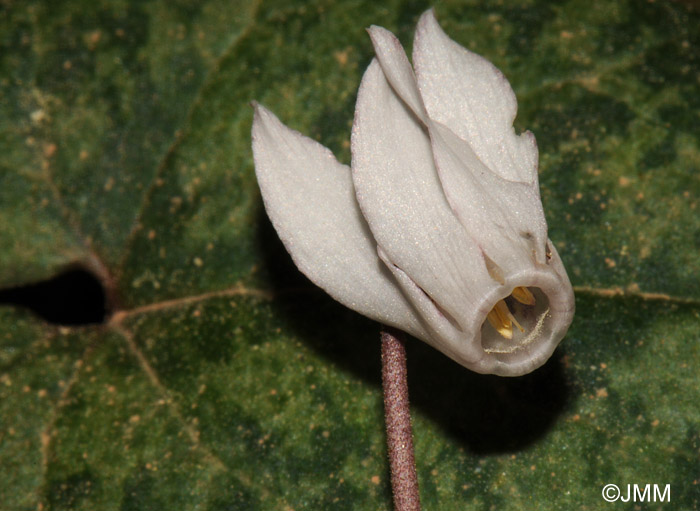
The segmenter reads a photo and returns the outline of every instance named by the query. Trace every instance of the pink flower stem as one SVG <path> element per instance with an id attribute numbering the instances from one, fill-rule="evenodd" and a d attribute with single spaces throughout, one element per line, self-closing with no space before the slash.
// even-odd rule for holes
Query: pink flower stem
<path id="1" fill-rule="evenodd" d="M 382 375 L 388 450 L 391 473 L 391 482 L 395 511 L 421 511 L 420 501 L 414 453 L 408 391 L 405 344 L 405 334 L 392 328 L 384 327 L 381 334 L 382 348 Z"/>

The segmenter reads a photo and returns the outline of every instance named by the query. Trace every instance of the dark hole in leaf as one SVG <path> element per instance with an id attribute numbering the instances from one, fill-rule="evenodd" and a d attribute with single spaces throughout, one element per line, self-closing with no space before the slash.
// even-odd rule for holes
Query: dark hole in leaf
<path id="1" fill-rule="evenodd" d="M 50 279 L 33 284 L 4 290 L 0 290 L 0 304 L 12 305 L 28 308 L 46 321 L 60 325 L 72 326 L 102 323 L 108 315 L 106 295 L 103 285 L 94 274 L 82 268 L 71 268 Z"/>

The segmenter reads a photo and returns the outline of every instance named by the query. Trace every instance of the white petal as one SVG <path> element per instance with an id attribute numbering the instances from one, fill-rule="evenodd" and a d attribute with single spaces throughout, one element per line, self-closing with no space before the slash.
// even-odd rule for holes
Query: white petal
<path id="1" fill-rule="evenodd" d="M 427 122 L 427 116 L 416 81 L 415 75 L 401 44 L 394 34 L 382 27 L 372 25 L 368 30 L 377 58 L 387 80 L 401 99 L 406 103 L 416 116 L 424 122 Z"/>
<path id="2" fill-rule="evenodd" d="M 421 339 L 451 358 L 468 367 L 478 367 L 482 360 L 487 357 L 480 345 L 470 341 L 474 336 L 471 332 L 465 335 L 464 331 L 453 318 L 448 318 L 445 311 L 440 309 L 435 301 L 430 298 L 408 275 L 395 265 L 391 261 L 381 247 L 378 251 L 380 257 L 391 271 L 404 292 L 411 300 L 414 306 L 419 312 L 431 336 Z"/>
<path id="3" fill-rule="evenodd" d="M 505 76 L 491 63 L 482 57 L 467 50 L 449 38 L 442 30 L 435 19 L 433 11 L 429 10 L 420 18 L 414 41 L 413 60 L 419 88 L 429 117 L 445 125 L 461 138 L 467 141 L 484 164 L 506 179 L 537 183 L 538 153 L 534 137 L 529 131 L 520 136 L 516 135 L 512 126 L 517 110 L 516 98 Z"/>
<path id="4" fill-rule="evenodd" d="M 505 180 L 485 166 L 467 143 L 456 135 L 448 128 L 436 122 L 430 122 L 430 130 L 434 157 L 442 185 L 449 203 L 462 224 L 491 259 L 507 272 L 519 270 L 523 264 L 530 264 L 533 257 L 541 264 L 546 263 L 547 226 L 536 184 Z"/>
<path id="5" fill-rule="evenodd" d="M 426 335 L 412 307 L 407 302 L 390 273 L 377 256 L 375 242 L 361 214 L 355 198 L 350 169 L 339 163 L 328 149 L 282 124 L 276 116 L 262 106 L 254 104 L 255 112 L 252 134 L 256 173 L 267 213 L 286 248 L 301 271 L 338 301 L 360 313 L 385 324 L 397 327 L 419 337 Z"/>
<path id="6" fill-rule="evenodd" d="M 430 141 L 423 127 L 397 96 L 387 81 L 378 62 L 374 59 L 365 73 L 358 94 L 352 137 L 352 159 L 353 179 L 361 209 L 377 242 L 392 263 L 397 266 L 458 322 L 474 303 L 474 298 L 468 291 L 468 287 L 479 284 L 480 279 L 487 278 L 483 257 L 455 216 L 446 200 L 434 165 Z"/>

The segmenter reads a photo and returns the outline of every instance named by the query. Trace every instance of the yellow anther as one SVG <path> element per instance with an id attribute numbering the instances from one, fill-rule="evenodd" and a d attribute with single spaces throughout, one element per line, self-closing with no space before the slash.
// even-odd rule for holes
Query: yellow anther
<path id="1" fill-rule="evenodd" d="M 514 299 L 523 304 L 532 306 L 536 303 L 534 295 L 525 287 L 517 287 L 513 289 L 513 290 L 511 295 Z"/>
<path id="2" fill-rule="evenodd" d="M 502 336 L 507 339 L 512 339 L 513 335 L 513 324 L 520 332 L 524 332 L 524 329 L 512 314 L 504 300 L 500 300 L 488 314 L 487 319 L 493 328 Z M 526 287 L 518 287 L 513 290 L 512 295 L 517 301 L 526 305 L 535 305 L 535 299 L 532 293 Z"/>
<path id="3" fill-rule="evenodd" d="M 513 317 L 504 301 L 500 300 L 488 314 L 487 319 L 493 328 L 502 336 L 507 339 L 512 339 L 513 332 L 512 329 L 512 319 Z M 516 326 L 520 328 L 520 324 Z"/>
<path id="4" fill-rule="evenodd" d="M 512 322 L 518 329 L 520 332 L 524 332 L 524 329 L 510 312 L 511 311 L 508 312 L 509 318 Z"/>

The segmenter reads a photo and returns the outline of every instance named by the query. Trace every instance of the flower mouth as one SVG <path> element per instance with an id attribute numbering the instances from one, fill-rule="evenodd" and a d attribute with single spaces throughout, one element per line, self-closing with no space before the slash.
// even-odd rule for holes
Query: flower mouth
<path id="1" fill-rule="evenodd" d="M 484 352 L 495 356 L 512 355 L 521 350 L 525 350 L 537 340 L 541 339 L 550 315 L 550 305 L 548 296 L 538 287 L 522 287 L 514 287 L 510 295 L 498 301 L 488 314 L 481 327 L 481 344 Z"/>

